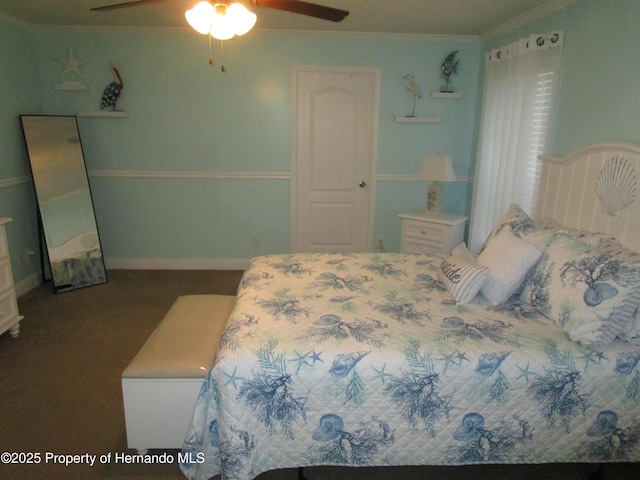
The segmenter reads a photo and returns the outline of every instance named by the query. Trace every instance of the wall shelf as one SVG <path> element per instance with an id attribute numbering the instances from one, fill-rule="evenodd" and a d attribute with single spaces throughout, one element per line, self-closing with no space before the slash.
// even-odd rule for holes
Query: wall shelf
<path id="1" fill-rule="evenodd" d="M 102 117 L 119 118 L 123 118 L 128 117 L 128 112 L 124 111 L 106 111 L 98 110 L 96 111 L 80 111 L 79 114 L 80 117 Z"/>
<path id="2" fill-rule="evenodd" d="M 394 120 L 397 123 L 439 123 L 442 121 L 441 117 L 434 117 L 400 116 L 396 116 Z"/>
<path id="3" fill-rule="evenodd" d="M 443 98 L 454 99 L 458 99 L 462 98 L 462 94 L 457 92 L 444 92 L 436 91 L 431 94 L 432 98 Z"/>
<path id="4" fill-rule="evenodd" d="M 89 88 L 84 84 L 80 82 L 73 82 L 65 81 L 60 84 L 54 85 L 54 89 L 60 91 L 85 91 Z"/>

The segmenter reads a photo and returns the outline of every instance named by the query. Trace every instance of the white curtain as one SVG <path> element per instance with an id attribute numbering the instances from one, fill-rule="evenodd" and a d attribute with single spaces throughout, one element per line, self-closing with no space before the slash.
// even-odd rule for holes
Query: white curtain
<path id="1" fill-rule="evenodd" d="M 517 203 L 531 215 L 535 206 L 540 170 L 540 162 L 537 157 L 545 152 L 552 114 L 563 40 L 563 31 L 544 35 L 532 35 L 489 53 L 486 58 L 485 76 L 482 113 L 469 240 L 470 251 L 478 251 L 489 234 L 493 226 L 508 209 L 512 203 Z"/>

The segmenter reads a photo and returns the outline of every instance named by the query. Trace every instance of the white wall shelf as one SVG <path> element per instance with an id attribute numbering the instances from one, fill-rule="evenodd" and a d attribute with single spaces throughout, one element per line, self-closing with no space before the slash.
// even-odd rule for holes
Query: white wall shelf
<path id="1" fill-rule="evenodd" d="M 96 111 L 80 111 L 78 116 L 85 117 L 102 117 L 119 118 L 123 118 L 128 117 L 128 112 L 124 111 L 106 111 L 98 110 Z"/>
<path id="2" fill-rule="evenodd" d="M 454 99 L 458 99 L 462 98 L 462 94 L 457 92 L 444 92 L 436 91 L 431 94 L 432 98 L 441 98 Z"/>
<path id="3" fill-rule="evenodd" d="M 73 82 L 65 81 L 60 84 L 54 85 L 54 89 L 60 91 L 84 91 L 88 90 L 88 86 L 80 82 Z"/>
<path id="4" fill-rule="evenodd" d="M 421 117 L 413 116 L 415 117 L 409 116 L 395 116 L 395 123 L 439 123 L 443 120 L 439 116 L 435 117 Z"/>

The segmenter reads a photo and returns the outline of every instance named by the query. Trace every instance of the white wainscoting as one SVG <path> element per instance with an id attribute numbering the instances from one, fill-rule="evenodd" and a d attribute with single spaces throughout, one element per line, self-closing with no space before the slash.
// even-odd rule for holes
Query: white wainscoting
<path id="1" fill-rule="evenodd" d="M 105 264 L 107 269 L 174 270 L 244 270 L 249 262 L 250 258 L 151 258 L 105 257 Z M 289 180 L 292 175 L 288 172 L 230 172 L 208 171 L 147 171 L 125 170 L 88 170 L 89 177 L 104 178 L 175 179 L 217 179 L 268 180 Z M 387 182 L 417 182 L 413 174 L 392 174 L 376 174 L 376 181 Z M 23 280 L 16 285 L 17 294 L 22 295 L 41 283 L 38 275 L 34 275 Z M 0 180 L 0 188 L 9 187 L 31 181 L 29 176 L 24 176 Z M 459 181 L 468 182 L 473 179 L 461 177 Z"/>

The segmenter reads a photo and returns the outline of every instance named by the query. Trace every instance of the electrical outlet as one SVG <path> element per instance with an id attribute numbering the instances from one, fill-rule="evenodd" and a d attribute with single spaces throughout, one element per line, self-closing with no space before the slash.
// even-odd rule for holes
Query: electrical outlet
<path id="1" fill-rule="evenodd" d="M 251 238 L 251 243 L 253 247 L 259 247 L 260 245 L 260 237 L 257 235 L 253 235 Z"/>
<path id="2" fill-rule="evenodd" d="M 383 252 L 384 250 L 384 242 L 382 238 L 379 238 L 377 241 L 377 248 L 379 252 Z"/>
<path id="3" fill-rule="evenodd" d="M 34 263 L 35 253 L 36 252 L 32 249 L 25 249 L 18 253 L 18 264 L 22 266 L 31 265 Z"/>

